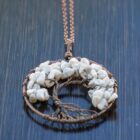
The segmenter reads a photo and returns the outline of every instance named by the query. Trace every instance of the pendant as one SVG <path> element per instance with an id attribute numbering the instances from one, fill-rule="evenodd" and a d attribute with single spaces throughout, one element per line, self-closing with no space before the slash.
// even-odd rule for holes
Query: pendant
<path id="1" fill-rule="evenodd" d="M 26 77 L 23 83 L 23 94 L 24 100 L 28 107 L 35 113 L 48 120 L 57 122 L 66 123 L 75 123 L 84 122 L 95 119 L 100 116 L 111 108 L 115 101 L 118 97 L 117 92 L 117 83 L 115 79 L 109 71 L 101 65 L 93 61 L 86 58 L 76 57 L 72 57 L 72 48 L 69 44 L 65 56 L 68 60 L 48 61 L 44 62 L 32 70 L 30 72 Z M 74 104 L 68 103 L 63 103 L 59 98 L 58 93 L 59 95 L 59 90 L 65 86 L 71 85 L 73 84 L 80 85 L 86 87 L 88 90 L 88 94 L 84 95 L 89 97 L 93 108 L 92 110 L 84 109 Z M 55 107 L 54 113 L 49 114 L 45 114 L 36 109 L 34 106 L 37 102 L 47 102 L 51 99 Z"/>

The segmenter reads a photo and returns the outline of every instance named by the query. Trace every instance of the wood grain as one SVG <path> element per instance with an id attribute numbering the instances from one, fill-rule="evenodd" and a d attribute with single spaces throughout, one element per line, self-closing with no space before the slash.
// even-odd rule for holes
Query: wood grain
<path id="1" fill-rule="evenodd" d="M 0 87 L 0 140 L 43 140 L 47 139 L 54 140 L 72 140 L 70 139 L 79 140 L 91 139 L 98 140 L 138 140 L 140 136 L 140 75 L 139 77 L 140 66 L 139 62 L 140 56 L 139 54 L 140 50 L 140 17 L 139 19 L 140 11 L 139 9 L 140 5 L 140 0 L 75 0 L 75 28 L 76 32 L 74 52 L 75 56 L 85 56 L 102 64 L 110 70 L 118 81 L 119 87 L 119 98 L 116 107 L 112 113 L 101 122 L 95 125 L 89 124 L 79 126 L 75 129 L 73 129 L 78 126 L 70 126 L 70 130 L 63 129 L 65 126 L 58 124 L 52 124 L 35 116 L 31 116 L 24 108 L 22 97 L 21 88 L 22 81 L 24 77 L 30 69 L 36 66 L 40 63 L 48 59 L 55 60 L 63 57 L 64 55 L 62 18 L 61 15 L 60 1 L 44 0 L 11 0 L 0 0 L 0 78 L 1 82 Z M 71 100 L 81 104 L 80 100 L 76 100 L 74 96 L 69 100 Z M 80 92 L 80 89 L 74 89 L 70 92 Z M 86 104 L 83 99 L 82 105 Z"/>

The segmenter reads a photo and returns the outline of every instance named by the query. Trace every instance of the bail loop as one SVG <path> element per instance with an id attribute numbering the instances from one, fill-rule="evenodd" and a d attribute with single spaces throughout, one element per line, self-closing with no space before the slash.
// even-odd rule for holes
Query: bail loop
<path id="1" fill-rule="evenodd" d="M 73 42 L 72 43 L 71 39 L 67 39 L 67 41 L 65 45 L 66 45 L 65 59 L 68 60 L 73 56 L 72 52 Z"/>

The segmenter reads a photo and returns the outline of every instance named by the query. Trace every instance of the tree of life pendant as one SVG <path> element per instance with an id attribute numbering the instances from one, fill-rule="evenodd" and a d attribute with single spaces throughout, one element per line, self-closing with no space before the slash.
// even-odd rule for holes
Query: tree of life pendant
<path id="1" fill-rule="evenodd" d="M 117 92 L 117 82 L 109 71 L 101 65 L 93 61 L 86 58 L 76 57 L 72 57 L 68 60 L 48 61 L 44 62 L 32 70 L 30 72 L 26 77 L 23 83 L 23 94 L 24 100 L 27 106 L 35 113 L 48 120 L 57 122 L 66 123 L 75 123 L 84 122 L 98 118 L 100 116 L 111 108 L 115 101 L 118 97 Z M 83 86 L 89 90 L 85 95 L 90 99 L 93 109 L 84 109 L 79 106 L 75 104 L 69 103 L 63 103 L 59 98 L 59 92 L 62 87 L 70 85 L 79 85 Z M 48 103 L 49 100 L 51 100 L 55 108 L 53 113 L 45 114 L 34 107 L 34 103 L 35 104 L 39 102 L 44 102 Z"/>
<path id="2" fill-rule="evenodd" d="M 64 30 L 64 42 L 66 46 L 65 60 L 49 61 L 42 63 L 38 66 L 32 70 L 30 72 L 26 77 L 23 83 L 23 97 L 26 104 L 32 111 L 45 119 L 52 121 L 64 123 L 79 123 L 89 121 L 97 118 L 109 110 L 113 105 L 115 101 L 118 97 L 117 92 L 117 83 L 115 79 L 111 73 L 105 68 L 101 65 L 93 61 L 86 58 L 77 57 L 73 57 L 72 52 L 74 41 L 74 0 L 69 0 L 69 14 L 66 12 L 68 11 L 67 6 L 67 0 L 61 0 L 62 6 L 62 11 Z M 88 91 L 85 95 L 90 101 L 93 108 L 91 109 L 85 109 L 75 104 L 71 103 L 63 103 L 59 97 L 60 89 L 64 87 L 69 85 L 80 85 L 88 89 Z M 44 102 L 48 104 L 51 101 L 53 104 L 53 112 L 47 113 L 42 112 L 35 108 L 34 104 Z M 70 29 L 68 34 L 68 22 L 70 23 L 69 27 Z M 69 18 L 67 16 L 68 14 Z"/>

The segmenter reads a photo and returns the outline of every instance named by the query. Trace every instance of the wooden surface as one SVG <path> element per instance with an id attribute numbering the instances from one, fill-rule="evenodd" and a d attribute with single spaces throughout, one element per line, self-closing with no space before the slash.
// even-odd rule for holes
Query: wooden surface
<path id="1" fill-rule="evenodd" d="M 140 136 L 140 78 L 139 74 L 140 68 L 140 17 L 140 0 L 75 0 L 75 25 L 76 35 L 74 51 L 76 56 L 85 56 L 102 64 L 112 72 L 118 81 L 119 87 L 119 98 L 115 109 L 101 122 L 94 125 L 90 124 L 75 126 L 66 126 L 59 124 L 52 124 L 35 116 L 33 116 L 25 110 L 22 98 L 21 87 L 22 81 L 24 77 L 30 69 L 36 66 L 40 63 L 48 59 L 55 60 L 64 56 L 63 35 L 62 19 L 61 16 L 60 0 L 0 0 L 0 140 L 62 140 L 93 140 L 138 140 Z M 80 92 L 79 90 L 75 89 L 71 92 Z M 76 97 L 71 97 L 70 100 L 75 100 Z M 76 101 L 81 103 L 78 98 Z M 83 105 L 86 104 L 83 100 Z"/>

